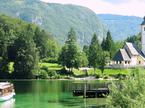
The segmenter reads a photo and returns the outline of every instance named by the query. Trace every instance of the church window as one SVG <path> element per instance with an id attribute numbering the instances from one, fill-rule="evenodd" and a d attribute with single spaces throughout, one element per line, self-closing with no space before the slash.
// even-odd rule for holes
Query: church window
<path id="1" fill-rule="evenodd" d="M 127 61 L 125 61 L 125 64 L 127 64 Z"/>

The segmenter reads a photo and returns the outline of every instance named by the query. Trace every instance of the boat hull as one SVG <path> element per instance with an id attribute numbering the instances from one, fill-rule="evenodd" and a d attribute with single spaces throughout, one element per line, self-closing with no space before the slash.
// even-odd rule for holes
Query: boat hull
<path id="1" fill-rule="evenodd" d="M 0 101 L 6 101 L 12 98 L 14 98 L 12 97 L 16 94 L 13 92 L 5 96 L 0 96 Z"/>

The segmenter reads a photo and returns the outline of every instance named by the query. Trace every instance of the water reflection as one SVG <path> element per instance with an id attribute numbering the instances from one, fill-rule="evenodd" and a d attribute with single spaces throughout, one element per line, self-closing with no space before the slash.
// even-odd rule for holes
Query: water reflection
<path id="1" fill-rule="evenodd" d="M 82 89 L 84 88 L 84 84 L 86 84 L 86 82 L 84 81 L 71 81 L 67 80 L 63 81 L 57 80 L 36 80 L 34 81 L 15 81 L 13 82 L 15 86 L 16 95 L 15 98 L 18 101 L 14 102 L 14 105 L 12 106 L 7 106 L 1 107 L 0 105 L 0 108 L 25 108 L 23 107 L 30 108 L 70 108 L 97 108 L 98 104 L 99 106 L 103 104 L 104 104 L 105 99 L 96 99 L 92 98 L 90 99 L 88 98 L 86 99 L 82 97 L 73 97 L 72 92 L 75 89 Z M 103 85 L 104 83 L 105 82 L 93 81 L 89 81 L 91 82 L 87 82 L 87 89 L 95 89 Z"/>
<path id="2" fill-rule="evenodd" d="M 14 108 L 15 104 L 15 99 L 11 98 L 13 99 L 7 100 L 9 101 L 1 102 L 0 104 L 0 108 Z"/>

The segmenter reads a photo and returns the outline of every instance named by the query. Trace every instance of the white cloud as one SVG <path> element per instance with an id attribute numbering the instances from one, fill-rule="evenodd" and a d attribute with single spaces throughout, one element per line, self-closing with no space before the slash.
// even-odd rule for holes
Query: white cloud
<path id="1" fill-rule="evenodd" d="M 127 2 L 123 1 L 121 3 L 121 1 L 117 3 L 113 3 L 113 0 L 86 0 L 40 0 L 42 1 L 51 3 L 55 3 L 70 4 L 74 4 L 83 6 L 87 7 L 91 9 L 98 14 L 101 13 L 117 14 L 124 15 L 131 15 L 138 16 L 142 17 L 145 16 L 145 0 L 128 0 Z"/>

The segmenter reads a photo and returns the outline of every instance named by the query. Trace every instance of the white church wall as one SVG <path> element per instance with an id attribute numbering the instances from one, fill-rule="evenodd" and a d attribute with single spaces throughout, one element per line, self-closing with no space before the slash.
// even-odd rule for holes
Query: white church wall
<path id="1" fill-rule="evenodd" d="M 142 25 L 141 28 L 141 33 L 142 37 L 141 35 L 142 46 L 142 50 L 145 55 L 145 25 Z"/>
<path id="2" fill-rule="evenodd" d="M 133 66 L 137 65 L 137 57 L 136 56 L 132 56 L 131 59 L 130 65 Z"/>

